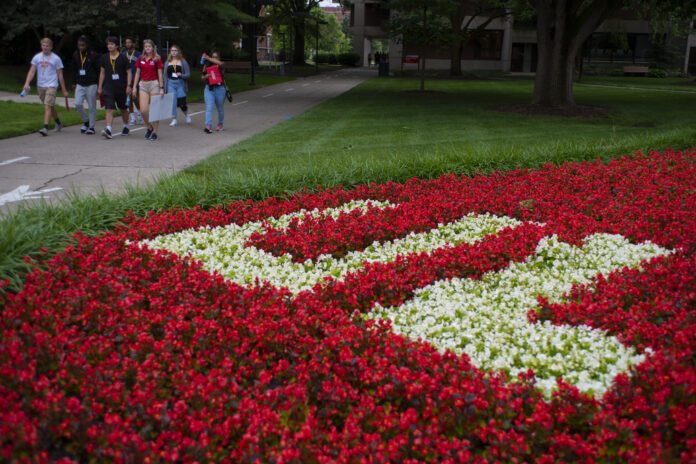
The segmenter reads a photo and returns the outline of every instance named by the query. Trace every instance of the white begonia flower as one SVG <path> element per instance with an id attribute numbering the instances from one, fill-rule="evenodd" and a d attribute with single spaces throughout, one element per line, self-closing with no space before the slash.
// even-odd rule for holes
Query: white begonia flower
<path id="1" fill-rule="evenodd" d="M 596 275 L 627 266 L 636 267 L 643 260 L 670 252 L 648 242 L 636 246 L 617 235 L 597 234 L 585 239 L 582 249 L 559 241 L 555 236 L 541 240 L 535 254 L 522 263 L 514 263 L 501 272 L 485 274 L 480 280 L 458 279 L 437 282 L 417 291 L 413 299 L 396 308 L 383 308 L 378 305 L 367 317 L 391 320 L 394 333 L 425 340 L 442 350 L 468 354 L 474 364 L 484 370 L 504 370 L 513 376 L 530 368 L 537 373 L 537 385 L 547 396 L 556 387 L 556 376 L 562 376 L 582 391 L 598 395 L 603 393 L 617 374 L 642 361 L 643 357 L 602 331 L 583 326 L 554 326 L 548 322 L 529 324 L 526 315 L 528 310 L 536 308 L 536 297 L 541 295 L 556 303 L 575 284 L 589 283 Z M 339 260 L 327 255 L 297 263 L 288 254 L 278 257 L 257 248 L 244 245 L 253 232 L 263 232 L 264 221 L 185 231 L 144 241 L 149 247 L 164 249 L 200 260 L 205 268 L 241 285 L 254 285 L 256 280 L 287 288 L 295 294 L 309 289 L 327 277 L 340 278 L 363 267 L 363 262 L 389 262 L 406 253 L 427 252 L 448 245 L 471 243 L 506 227 L 520 225 L 519 221 L 511 218 L 472 214 L 424 233 L 411 233 L 402 239 L 384 243 L 374 242 L 363 250 L 351 252 Z M 354 201 L 337 208 L 299 212 L 266 219 L 265 223 L 276 228 L 287 228 L 293 218 L 324 215 L 336 217 L 343 211 L 366 209 L 368 205 L 384 208 L 393 206 L 386 202 Z"/>
<path id="2" fill-rule="evenodd" d="M 542 295 L 552 302 L 560 302 L 564 294 L 570 291 L 573 284 L 588 284 L 597 274 L 606 274 L 616 269 L 639 266 L 641 261 L 671 252 L 648 242 L 635 245 L 619 235 L 596 234 L 585 239 L 582 249 L 559 241 L 555 236 L 545 238 L 540 241 L 535 254 L 522 263 L 513 263 L 504 271 L 487 273 L 480 280 L 456 279 L 440 281 L 416 291 L 414 297 L 400 306 L 387 308 L 377 305 L 366 318 L 391 320 L 395 331 L 414 338 L 416 326 L 418 336 L 442 350 L 451 348 L 455 341 L 455 353 L 466 353 L 475 365 L 485 371 L 504 370 L 513 375 L 531 368 L 537 375 L 537 386 L 548 398 L 556 385 L 556 377 L 561 376 L 582 391 L 602 396 L 618 373 L 627 371 L 629 366 L 642 362 L 645 358 L 603 331 L 584 326 L 552 325 L 549 321 L 530 325 L 527 318 L 527 311 L 537 308 L 536 296 Z M 443 329 L 442 321 L 451 321 L 452 305 L 459 320 L 451 322 L 460 330 L 454 333 Z M 403 325 L 399 314 L 409 313 L 409 325 Z M 519 357 L 511 353 L 525 353 Z"/>
<path id="3" fill-rule="evenodd" d="M 345 274 L 363 269 L 363 262 L 392 262 L 400 255 L 412 253 L 427 252 L 449 245 L 464 243 L 473 243 L 508 226 L 517 226 L 521 222 L 510 218 L 470 214 L 457 221 L 423 233 L 411 233 L 403 238 L 383 243 L 374 242 L 364 250 L 350 252 L 338 260 L 328 255 L 321 255 L 315 260 L 308 259 L 300 263 L 294 262 L 289 254 L 278 257 L 252 246 L 245 246 L 245 242 L 255 232 L 264 232 L 263 221 L 250 222 L 240 225 L 233 224 L 222 227 L 188 230 L 173 234 L 160 236 L 140 243 L 156 249 L 165 249 L 182 256 L 188 256 L 201 261 L 207 270 L 217 272 L 227 279 L 242 285 L 253 285 L 257 278 L 262 282 L 266 281 L 277 287 L 286 287 L 295 294 L 311 288 L 328 277 L 340 280 Z M 358 209 L 366 210 L 369 205 L 382 208 L 394 206 L 387 202 L 369 201 L 353 201 L 340 207 L 323 210 L 301 211 L 276 218 L 268 218 L 265 222 L 275 228 L 287 228 L 293 218 L 302 218 L 308 216 L 332 215 L 336 219 L 340 213 Z"/>

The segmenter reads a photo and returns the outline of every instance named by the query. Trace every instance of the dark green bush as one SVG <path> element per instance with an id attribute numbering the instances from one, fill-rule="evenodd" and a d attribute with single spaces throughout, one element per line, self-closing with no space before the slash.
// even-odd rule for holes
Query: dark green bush
<path id="1" fill-rule="evenodd" d="M 658 78 L 664 78 L 668 77 L 668 73 L 665 69 L 657 68 L 650 68 L 649 72 L 649 76 L 651 77 Z"/>
<path id="2" fill-rule="evenodd" d="M 345 52 L 339 54 L 338 59 L 339 64 L 346 66 L 357 66 L 360 60 L 360 55 L 356 53 L 352 52 Z"/>
<path id="3" fill-rule="evenodd" d="M 335 53 L 319 53 L 316 58 L 317 62 L 320 63 L 336 64 L 339 62 Z"/>

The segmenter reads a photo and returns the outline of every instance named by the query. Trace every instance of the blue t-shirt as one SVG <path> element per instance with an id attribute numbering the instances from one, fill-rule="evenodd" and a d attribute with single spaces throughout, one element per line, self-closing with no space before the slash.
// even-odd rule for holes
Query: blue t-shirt
<path id="1" fill-rule="evenodd" d="M 134 50 L 131 52 L 126 50 L 123 54 L 128 60 L 131 67 L 132 75 L 135 76 L 136 68 L 136 63 L 141 55 L 142 54 L 140 51 Z"/>

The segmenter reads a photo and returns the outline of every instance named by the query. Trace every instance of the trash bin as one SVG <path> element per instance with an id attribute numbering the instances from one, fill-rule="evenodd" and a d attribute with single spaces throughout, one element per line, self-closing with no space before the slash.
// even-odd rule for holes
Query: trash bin
<path id="1" fill-rule="evenodd" d="M 389 77 L 389 62 L 385 60 L 386 61 L 381 61 L 379 62 L 378 75 L 380 77 Z"/>

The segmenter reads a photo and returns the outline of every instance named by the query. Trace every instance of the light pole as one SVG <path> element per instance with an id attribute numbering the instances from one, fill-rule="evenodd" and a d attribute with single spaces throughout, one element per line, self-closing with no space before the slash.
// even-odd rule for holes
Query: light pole
<path id="1" fill-rule="evenodd" d="M 256 25 L 258 18 L 257 7 L 264 5 L 275 5 L 277 0 L 251 0 L 251 5 L 252 9 L 251 11 L 253 18 L 251 25 L 250 38 L 252 43 L 250 61 L 250 70 L 251 80 L 250 85 L 255 85 L 255 67 L 257 56 L 257 48 Z"/>
<path id="2" fill-rule="evenodd" d="M 161 21 L 161 0 L 157 0 L 156 5 L 157 34 L 157 42 L 158 52 L 161 53 L 163 52 L 162 46 L 162 42 L 161 31 L 164 29 L 179 29 L 179 26 L 162 26 Z"/>

